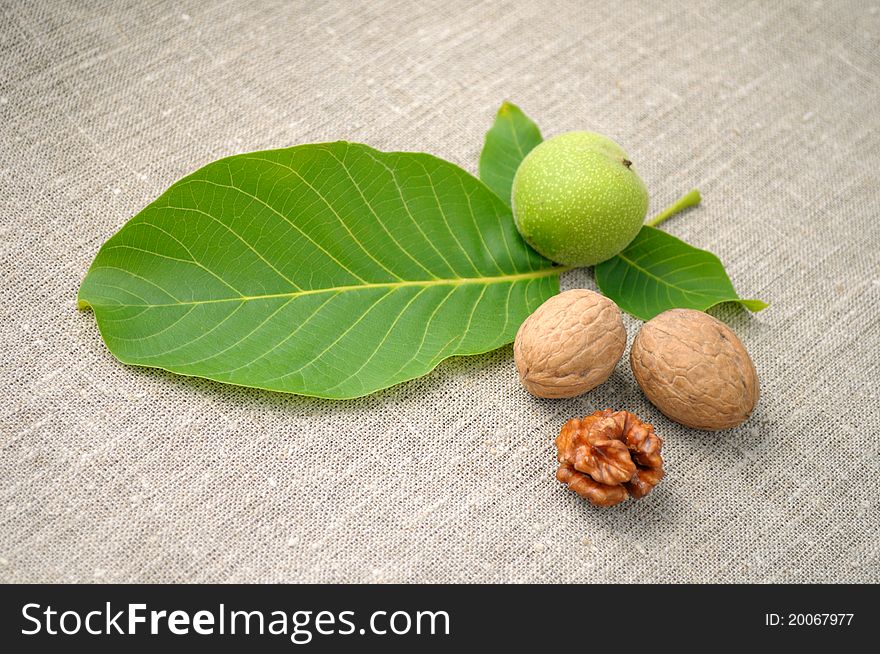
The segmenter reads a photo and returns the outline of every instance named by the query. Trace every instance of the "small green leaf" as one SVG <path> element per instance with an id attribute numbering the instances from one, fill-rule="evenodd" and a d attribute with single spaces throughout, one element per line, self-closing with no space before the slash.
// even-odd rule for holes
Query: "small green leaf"
<path id="1" fill-rule="evenodd" d="M 722 302 L 737 302 L 753 312 L 759 311 L 770 305 L 760 300 L 739 298 L 719 259 L 712 253 L 694 247 L 660 230 L 646 225 L 640 231 L 633 242 L 622 253 L 595 266 L 595 279 L 601 291 L 619 305 L 621 309 L 642 320 L 648 320 L 668 309 L 677 308 L 691 308 L 703 311 Z"/>
<path id="2" fill-rule="evenodd" d="M 508 206 L 511 202 L 511 190 L 514 176 L 521 162 L 532 149 L 543 141 L 538 126 L 516 106 L 508 102 L 504 102 L 498 111 L 493 125 L 487 133 L 479 164 L 479 173 L 481 180 L 501 198 Z"/>
<path id="3" fill-rule="evenodd" d="M 559 268 L 530 249 L 517 233 L 508 207 L 478 180 L 449 162 L 421 153 L 382 153 L 364 145 L 339 142 L 236 155 L 210 164 L 178 182 L 136 216 L 102 246 L 79 290 L 79 307 L 91 307 L 108 348 L 120 361 L 241 385 L 329 398 L 360 396 L 427 373 L 446 357 L 490 351 L 512 341 L 521 322 L 544 301 L 559 291 Z"/>

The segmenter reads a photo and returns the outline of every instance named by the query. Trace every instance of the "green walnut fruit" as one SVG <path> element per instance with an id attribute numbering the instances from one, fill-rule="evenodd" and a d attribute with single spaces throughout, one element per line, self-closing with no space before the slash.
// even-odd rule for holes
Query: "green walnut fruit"
<path id="1" fill-rule="evenodd" d="M 558 263 L 573 266 L 591 266 L 610 258 L 624 249 L 635 237 L 642 225 L 647 211 L 648 197 L 646 189 L 623 150 L 615 141 L 595 133 L 579 131 L 556 136 L 536 146 L 524 159 L 517 170 L 512 186 L 512 207 L 517 228 L 525 240 L 542 255 Z"/>

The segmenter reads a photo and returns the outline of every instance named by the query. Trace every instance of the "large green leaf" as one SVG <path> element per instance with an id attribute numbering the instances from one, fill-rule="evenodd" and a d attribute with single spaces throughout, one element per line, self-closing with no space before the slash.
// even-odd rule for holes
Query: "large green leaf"
<path id="1" fill-rule="evenodd" d="M 485 185 L 454 165 L 424 153 L 382 153 L 363 145 L 338 142 L 232 156 L 208 165 L 173 185 L 102 246 L 79 291 L 79 305 L 92 308 L 107 346 L 123 362 L 254 387 L 332 398 L 356 397 L 426 373 L 448 356 L 487 352 L 511 341 L 521 322 L 543 301 L 557 292 L 559 268 L 530 249 L 517 234 L 509 209 Z"/>
<path id="2" fill-rule="evenodd" d="M 507 204 L 511 205 L 511 191 L 513 179 L 521 162 L 532 149 L 542 142 L 542 136 L 536 124 L 531 120 L 516 106 L 508 102 L 504 102 L 498 111 L 493 125 L 487 133 L 484 146 L 480 156 L 479 169 L 480 178 Z"/>
<path id="3" fill-rule="evenodd" d="M 713 253 L 698 249 L 663 231 L 646 225 L 640 231 L 633 242 L 621 253 L 594 267 L 595 279 L 602 292 L 627 312 L 643 320 L 648 320 L 670 308 L 688 308 L 704 310 L 723 302 L 737 302 L 754 312 L 769 306 L 764 301 L 739 298 L 719 259 Z"/>

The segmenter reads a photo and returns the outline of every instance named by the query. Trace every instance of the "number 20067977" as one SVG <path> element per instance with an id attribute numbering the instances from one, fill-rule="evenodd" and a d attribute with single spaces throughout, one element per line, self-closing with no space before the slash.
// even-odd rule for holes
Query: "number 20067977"
<path id="1" fill-rule="evenodd" d="M 791 613 L 787 614 L 767 613 L 765 616 L 765 626 L 847 626 L 851 625 L 854 617 L 854 613 Z"/>

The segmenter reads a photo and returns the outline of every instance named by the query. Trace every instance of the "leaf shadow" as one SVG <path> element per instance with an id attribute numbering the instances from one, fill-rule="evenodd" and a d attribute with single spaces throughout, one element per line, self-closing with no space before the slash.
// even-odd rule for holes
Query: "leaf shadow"
<path id="1" fill-rule="evenodd" d="M 368 398 L 360 398 L 345 400 L 333 400 L 231 384 L 196 376 L 188 376 L 157 368 L 132 366 L 136 373 L 150 379 L 159 380 L 163 384 L 170 385 L 187 394 L 193 393 L 204 399 L 238 408 L 260 408 L 285 412 L 293 410 L 300 416 L 318 416 L 334 408 L 350 409 L 359 403 L 363 409 L 363 401 Z"/>
<path id="2" fill-rule="evenodd" d="M 389 402 L 430 395 L 456 379 L 468 381 L 494 365 L 501 365 L 509 360 L 512 364 L 512 345 L 509 344 L 485 353 L 463 356 L 453 356 L 440 362 L 434 369 L 422 376 L 399 383 L 363 396 L 346 399 L 331 399 L 232 384 L 197 376 L 185 375 L 159 368 L 133 365 L 125 367 L 130 371 L 145 378 L 160 381 L 187 393 L 194 393 L 201 397 L 239 408 L 261 408 L 295 413 L 301 417 L 317 417 L 335 411 L 345 414 L 366 411 L 385 405 Z"/>
<path id="3" fill-rule="evenodd" d="M 729 326 L 738 334 L 744 333 L 755 325 L 755 314 L 747 309 L 740 303 L 733 301 L 719 303 L 709 308 L 706 313 L 725 323 Z"/>

